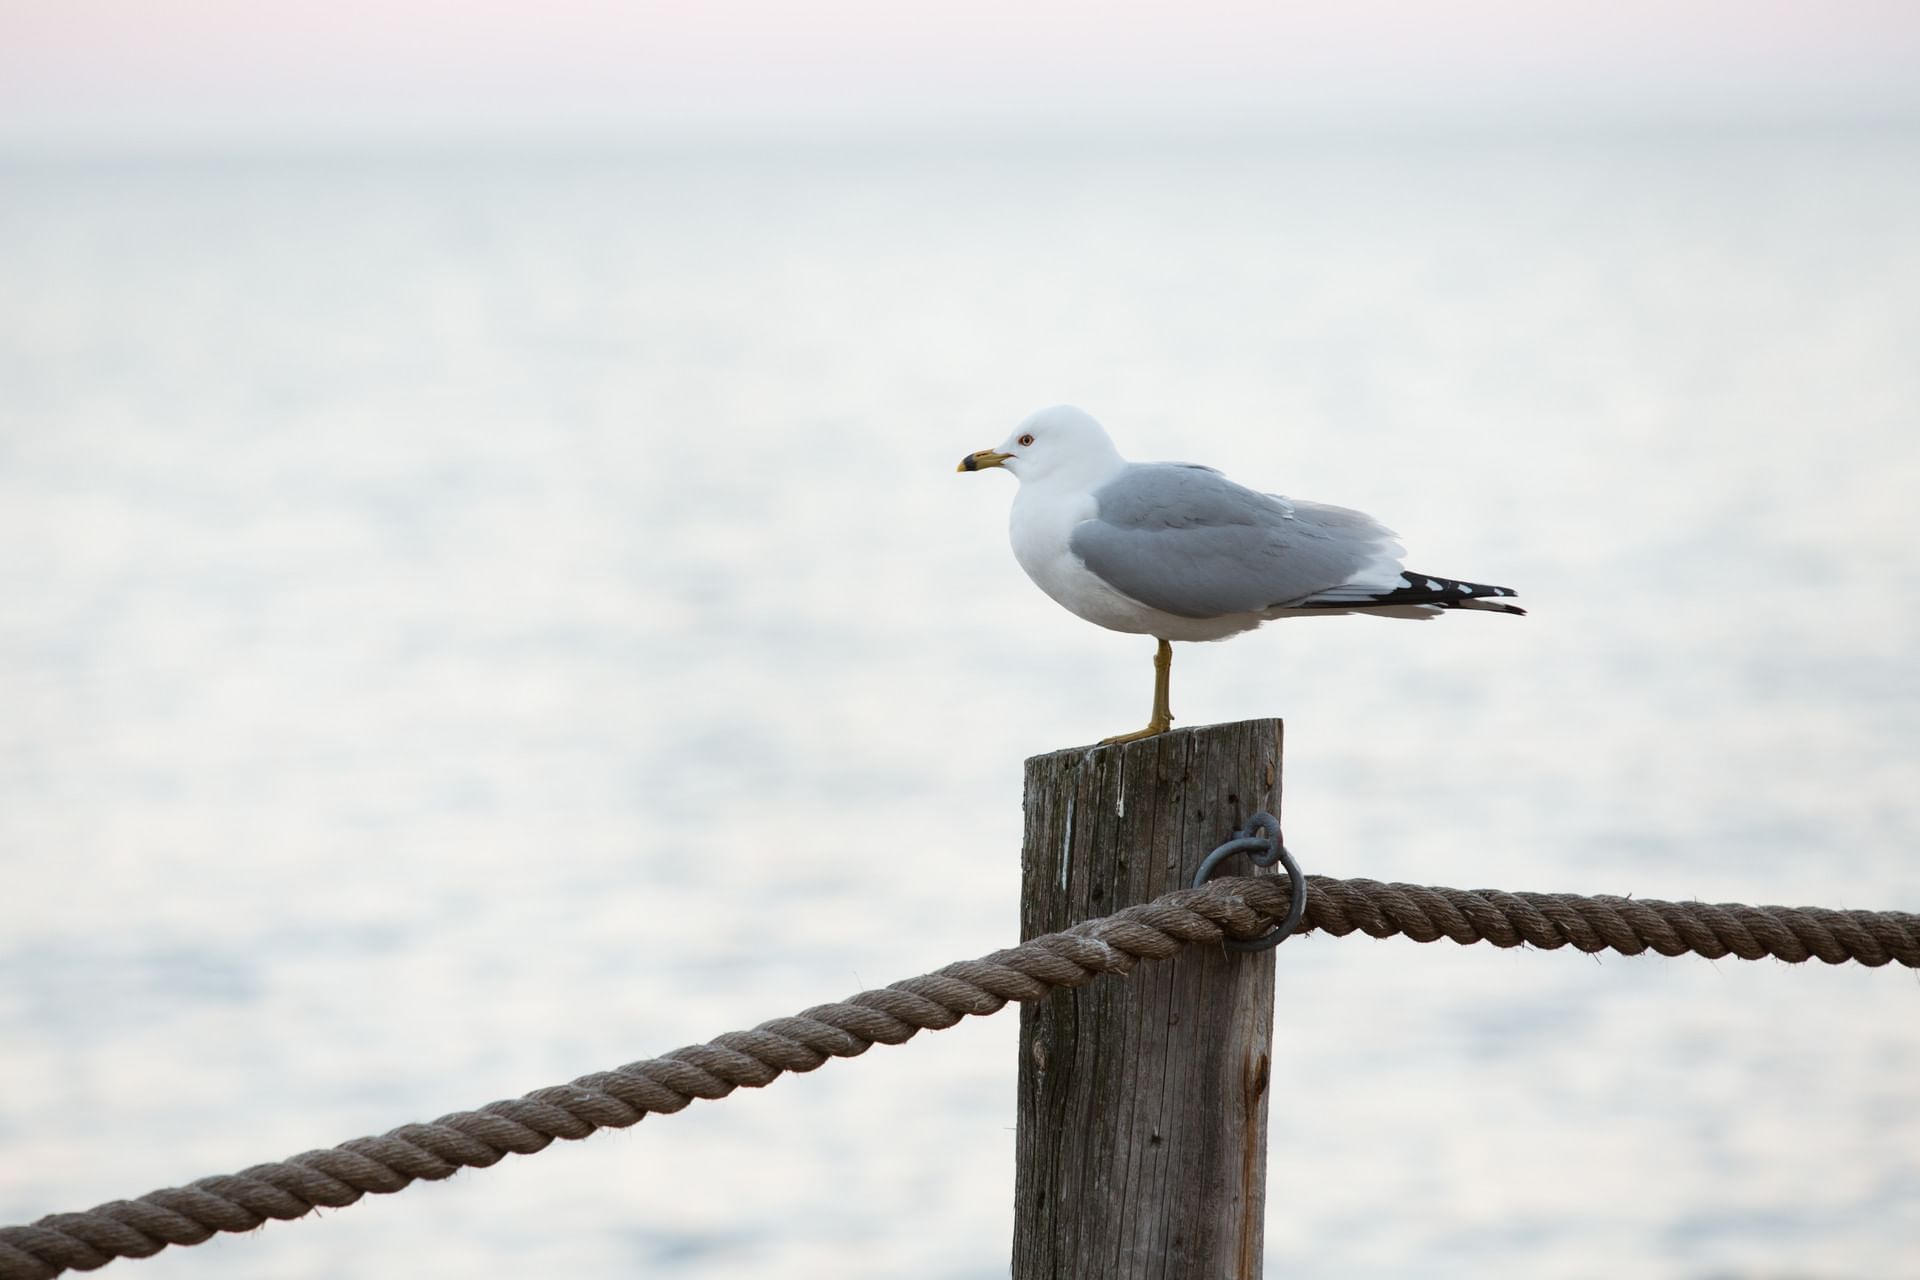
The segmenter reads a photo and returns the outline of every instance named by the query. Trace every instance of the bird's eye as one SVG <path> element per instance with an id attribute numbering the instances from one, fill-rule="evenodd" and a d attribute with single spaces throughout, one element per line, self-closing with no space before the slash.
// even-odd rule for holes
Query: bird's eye
<path id="1" fill-rule="evenodd" d="M 1022 446 L 1029 446 L 1033 445 L 1035 438 L 1033 434 L 1030 433 L 1021 435 L 1017 443 Z"/>

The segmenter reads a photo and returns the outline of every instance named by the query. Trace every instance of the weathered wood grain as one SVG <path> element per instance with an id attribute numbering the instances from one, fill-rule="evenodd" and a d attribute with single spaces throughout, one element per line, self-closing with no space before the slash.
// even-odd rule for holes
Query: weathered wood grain
<path id="1" fill-rule="evenodd" d="M 1268 1085 L 1274 993 L 1273 952 L 1245 955 L 1196 946 L 1168 961 L 1145 964 L 1130 976 L 1055 994 L 1021 1011 L 1014 1280 L 1257 1277 L 1261 1272 Z M 1026 761 L 1022 940 L 1186 886 L 1205 855 L 1261 808 L 1279 814 L 1282 722 L 1258 720 L 1180 730 L 1122 746 L 1057 752 Z"/>

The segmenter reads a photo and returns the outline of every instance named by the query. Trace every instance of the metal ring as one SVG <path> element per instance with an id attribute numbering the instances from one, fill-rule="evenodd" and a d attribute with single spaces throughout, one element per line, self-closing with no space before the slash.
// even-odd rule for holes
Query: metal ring
<path id="1" fill-rule="evenodd" d="M 1304 916 L 1306 900 L 1306 882 L 1301 870 L 1285 846 L 1278 818 L 1265 811 L 1259 811 L 1250 817 L 1246 825 L 1231 838 L 1209 853 L 1196 872 L 1192 887 L 1199 888 L 1211 878 L 1225 859 L 1236 853 L 1245 853 L 1256 866 L 1272 866 L 1277 862 L 1284 866 L 1290 878 L 1290 909 L 1284 920 L 1272 932 L 1250 940 L 1222 938 L 1223 946 L 1238 952 L 1257 952 L 1272 949 L 1297 929 Z"/>

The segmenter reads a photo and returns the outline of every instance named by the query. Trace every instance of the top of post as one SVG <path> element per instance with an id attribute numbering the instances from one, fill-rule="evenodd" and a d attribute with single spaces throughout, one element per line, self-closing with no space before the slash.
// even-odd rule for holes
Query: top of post
<path id="1" fill-rule="evenodd" d="M 1228 742 L 1243 738 L 1270 738 L 1277 741 L 1283 737 L 1284 721 L 1277 716 L 1239 721 L 1175 728 L 1149 738 L 1107 745 L 1095 744 L 1058 749 L 1028 757 L 1025 763 L 1028 769 L 1053 763 L 1063 764 L 1101 760 L 1118 762 L 1134 754 L 1158 756 L 1170 751 L 1185 750 L 1197 745 L 1197 740 Z"/>

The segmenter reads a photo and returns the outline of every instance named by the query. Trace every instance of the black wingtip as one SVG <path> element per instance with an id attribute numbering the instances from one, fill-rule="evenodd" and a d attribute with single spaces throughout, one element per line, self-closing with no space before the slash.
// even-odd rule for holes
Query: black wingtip
<path id="1" fill-rule="evenodd" d="M 1445 608 L 1459 608 L 1508 613 L 1523 617 L 1527 611 L 1519 606 L 1493 602 L 1495 598 L 1510 598 L 1519 595 L 1515 588 L 1444 578 L 1404 570 L 1401 576 L 1407 585 L 1378 598 L 1380 602 L 1394 605 L 1429 604 Z"/>
<path id="2" fill-rule="evenodd" d="M 1364 612 L 1408 609 L 1421 610 L 1475 609 L 1525 616 L 1527 611 L 1519 606 L 1496 602 L 1495 598 L 1510 598 L 1518 595 L 1514 588 L 1456 580 L 1402 570 L 1403 586 L 1369 595 L 1347 594 L 1344 590 L 1291 603 L 1287 607 L 1293 609 L 1323 609 L 1333 612 Z M 1431 616 L 1417 613 L 1411 616 Z"/>

